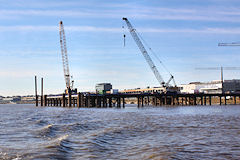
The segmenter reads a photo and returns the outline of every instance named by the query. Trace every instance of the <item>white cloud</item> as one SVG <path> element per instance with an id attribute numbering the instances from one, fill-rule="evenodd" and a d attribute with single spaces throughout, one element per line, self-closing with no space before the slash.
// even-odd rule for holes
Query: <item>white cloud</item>
<path id="1" fill-rule="evenodd" d="M 205 28 L 195 29 L 183 28 L 179 29 L 169 28 L 140 28 L 140 26 L 137 30 L 140 32 L 155 33 L 197 33 L 216 34 L 240 34 L 240 28 Z M 29 32 L 36 31 L 34 32 L 43 31 L 47 31 L 45 32 L 51 31 L 58 31 L 58 26 L 35 26 L 27 25 L 24 25 L 20 26 L 0 26 L 0 32 L 15 32 L 22 31 Z M 85 26 L 68 26 L 64 28 L 70 32 L 103 32 L 120 33 L 122 32 L 122 28 L 105 27 Z"/>
<path id="2" fill-rule="evenodd" d="M 195 8 L 169 8 L 138 6 L 134 6 L 130 5 L 127 7 L 117 7 L 119 5 L 112 5 L 116 7 L 112 7 L 109 5 L 104 5 L 108 8 L 101 8 L 101 7 L 96 10 L 96 8 L 79 10 L 63 10 L 35 9 L 19 10 L 10 9 L 0 10 L 0 18 L 13 17 L 37 16 L 65 17 L 82 18 L 114 18 L 121 19 L 123 15 L 130 18 L 139 19 L 144 19 L 167 20 L 180 20 L 201 21 L 207 21 L 230 22 L 237 22 L 239 18 L 240 14 L 237 8 L 225 8 L 205 7 L 199 8 L 201 7 Z"/>

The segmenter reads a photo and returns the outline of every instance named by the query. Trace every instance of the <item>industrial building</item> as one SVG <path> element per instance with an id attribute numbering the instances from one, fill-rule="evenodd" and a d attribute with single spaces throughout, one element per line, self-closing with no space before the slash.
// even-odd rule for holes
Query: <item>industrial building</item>
<path id="1" fill-rule="evenodd" d="M 155 87 L 151 88 L 150 87 L 143 89 L 139 88 L 131 89 L 126 89 L 122 91 L 119 92 L 123 93 L 132 94 L 147 93 L 161 93 L 165 91 L 166 91 L 166 89 L 162 87 Z"/>
<path id="2" fill-rule="evenodd" d="M 230 92 L 240 92 L 240 80 L 234 79 L 232 80 L 225 80 L 224 79 L 223 84 L 221 80 L 219 80 L 208 82 L 192 82 L 188 84 L 185 84 L 179 85 L 181 94 L 182 93 L 220 93 L 225 92 L 223 93 Z"/>
<path id="3" fill-rule="evenodd" d="M 223 88 L 224 92 L 240 92 L 240 79 L 234 79 L 232 80 L 225 80 L 223 84 Z"/>
<path id="4" fill-rule="evenodd" d="M 104 94 L 108 91 L 111 91 L 112 87 L 111 83 L 98 83 L 100 84 L 96 84 L 95 89 L 96 89 L 96 93 L 100 94 Z"/>

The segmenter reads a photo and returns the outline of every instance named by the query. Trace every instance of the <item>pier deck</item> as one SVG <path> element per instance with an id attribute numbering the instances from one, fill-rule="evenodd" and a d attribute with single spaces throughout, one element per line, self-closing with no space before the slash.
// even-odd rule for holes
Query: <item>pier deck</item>
<path id="1" fill-rule="evenodd" d="M 36 106 L 38 106 L 39 100 L 41 106 L 77 107 L 86 107 L 103 108 L 110 107 L 124 108 L 127 100 L 131 99 L 131 103 L 137 104 L 138 107 L 142 107 L 145 105 L 162 106 L 166 105 L 170 106 L 181 105 L 224 105 L 231 104 L 235 105 L 240 104 L 240 93 L 215 94 L 202 94 L 204 93 L 196 94 L 189 94 L 169 93 L 165 94 L 153 93 L 129 94 L 102 94 L 104 95 L 98 94 L 93 94 L 80 93 L 73 95 L 69 94 L 53 95 L 47 95 L 41 96 L 36 98 Z"/>

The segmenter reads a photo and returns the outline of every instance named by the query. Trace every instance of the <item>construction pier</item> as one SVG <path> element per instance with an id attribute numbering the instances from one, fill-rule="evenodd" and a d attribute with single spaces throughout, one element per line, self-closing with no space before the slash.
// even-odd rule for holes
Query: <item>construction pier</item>
<path id="1" fill-rule="evenodd" d="M 73 95 L 69 94 L 65 94 L 52 96 L 45 95 L 40 97 L 36 99 L 36 106 L 39 106 L 39 98 L 40 100 L 40 106 L 76 107 L 97 108 L 110 108 L 114 107 L 121 108 L 125 108 L 126 100 L 129 99 L 134 99 L 138 107 L 142 107 L 146 105 L 159 106 L 166 106 L 189 105 L 224 105 L 231 104 L 235 105 L 240 104 L 240 93 L 218 94 L 190 94 L 168 93 L 164 93 L 160 94 L 158 93 L 128 94 L 94 94 L 78 93 Z"/>

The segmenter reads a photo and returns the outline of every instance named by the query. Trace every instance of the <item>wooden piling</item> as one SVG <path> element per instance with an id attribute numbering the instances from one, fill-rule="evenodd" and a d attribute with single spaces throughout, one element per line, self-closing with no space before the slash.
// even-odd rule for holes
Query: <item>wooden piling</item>
<path id="1" fill-rule="evenodd" d="M 179 105 L 179 97 L 178 96 L 176 97 L 177 105 Z"/>
<path id="2" fill-rule="evenodd" d="M 196 98 L 196 96 L 194 96 L 194 105 L 197 105 Z"/>
<path id="3" fill-rule="evenodd" d="M 138 95 L 137 99 L 138 103 L 137 101 L 138 105 L 138 109 L 140 106 L 140 97 Z"/>
<path id="4" fill-rule="evenodd" d="M 211 105 L 211 96 L 209 96 L 209 105 Z"/>
<path id="5" fill-rule="evenodd" d="M 62 97 L 62 107 L 66 107 L 66 101 L 65 94 L 63 94 Z"/>
<path id="6" fill-rule="evenodd" d="M 225 101 L 225 105 L 227 105 L 227 101 L 226 94 L 224 97 Z"/>
<path id="7" fill-rule="evenodd" d="M 155 96 L 154 99 L 154 105 L 157 106 L 157 96 Z"/>
<path id="8" fill-rule="evenodd" d="M 68 107 L 71 107 L 72 106 L 72 102 L 71 99 L 72 101 L 71 93 L 71 89 L 68 89 Z"/>
<path id="9" fill-rule="evenodd" d="M 47 106 L 47 95 L 44 95 L 44 106 Z"/>
<path id="10" fill-rule="evenodd" d="M 109 108 L 112 108 L 112 97 L 110 97 L 109 100 Z"/>
<path id="11" fill-rule="evenodd" d="M 77 107 L 80 108 L 81 106 L 81 95 L 80 91 L 77 95 Z"/>
<path id="12" fill-rule="evenodd" d="M 36 106 L 38 106 L 38 100 L 37 87 L 37 76 L 35 76 L 35 94 L 36 102 Z"/>

